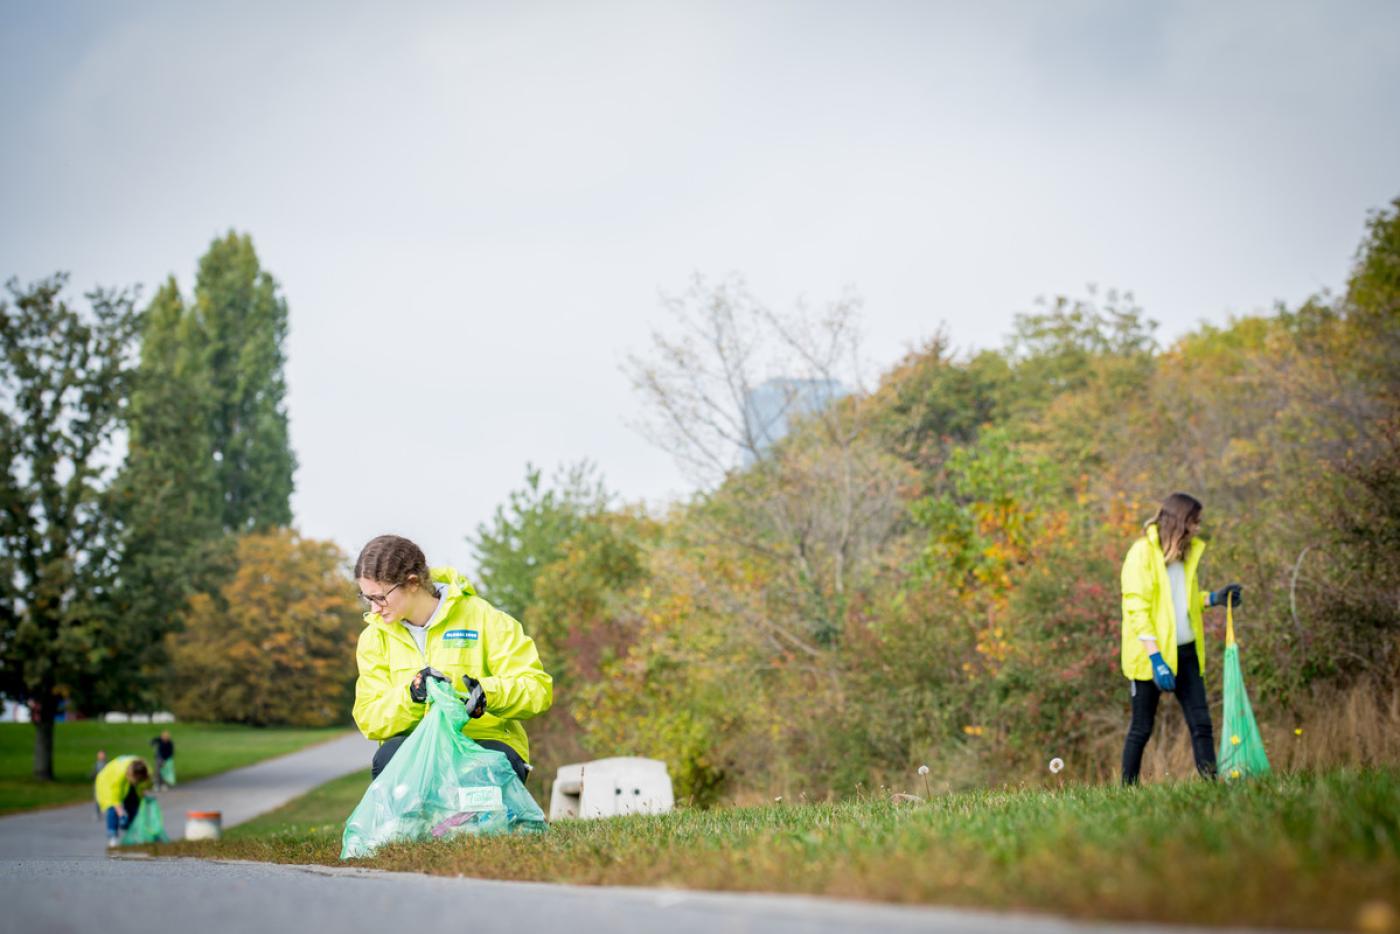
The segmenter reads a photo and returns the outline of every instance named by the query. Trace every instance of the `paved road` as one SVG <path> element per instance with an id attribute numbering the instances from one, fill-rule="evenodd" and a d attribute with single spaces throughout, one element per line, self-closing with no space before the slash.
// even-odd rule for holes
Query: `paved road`
<path id="1" fill-rule="evenodd" d="M 598 888 L 443 878 L 342 867 L 284 866 L 256 863 L 109 855 L 104 848 L 104 833 L 90 804 L 0 818 L 0 934 L 71 934 L 150 934 L 151 930 L 215 934 L 293 930 L 357 934 L 433 931 L 599 934 L 663 931 L 667 934 L 798 934 L 849 934 L 853 931 L 1067 934 L 1076 930 L 1141 934 L 1189 930 L 1164 927 L 1088 925 L 1048 918 L 931 908 L 912 908 L 801 897 L 682 892 L 662 889 Z M 171 833 L 182 831 L 186 809 L 220 809 L 228 825 L 249 819 L 329 779 L 366 766 L 371 746 L 356 735 L 183 787 L 162 795 Z"/>
<path id="2" fill-rule="evenodd" d="M 1185 931 L 1179 928 L 1097 926 L 1036 917 L 858 903 L 799 897 L 736 895 L 625 888 L 599 888 L 454 879 L 363 870 L 186 860 L 113 858 L 109 860 L 20 862 L 0 871 L 0 930 L 30 933 L 90 931 L 106 934 L 150 934 L 154 930 L 213 933 L 290 930 L 336 934 L 381 934 L 403 932 L 469 932 L 473 934 L 628 934 L 634 932 L 686 934 L 849 934 L 853 931 L 903 932 L 1057 934 L 1084 931 L 1143 933 Z"/>

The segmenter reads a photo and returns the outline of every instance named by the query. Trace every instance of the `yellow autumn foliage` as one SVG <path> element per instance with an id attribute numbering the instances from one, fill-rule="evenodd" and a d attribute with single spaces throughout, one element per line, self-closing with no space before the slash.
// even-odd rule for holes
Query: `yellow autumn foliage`
<path id="1" fill-rule="evenodd" d="M 183 630 L 167 637 L 172 673 L 171 710 L 181 719 L 269 725 L 327 726 L 349 721 L 355 666 L 354 649 L 362 623 L 345 556 L 334 543 L 303 538 L 291 529 L 242 535 L 236 542 L 233 573 L 215 594 L 196 594 L 182 613 Z"/>

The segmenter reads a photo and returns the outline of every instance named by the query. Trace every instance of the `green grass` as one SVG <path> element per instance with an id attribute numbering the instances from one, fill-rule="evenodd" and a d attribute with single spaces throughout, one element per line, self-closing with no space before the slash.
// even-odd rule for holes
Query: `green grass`
<path id="1" fill-rule="evenodd" d="M 370 773 L 367 769 L 331 781 L 275 810 L 224 831 L 224 841 L 256 841 L 272 837 L 324 837 L 332 834 L 338 842 L 346 818 L 359 802 L 370 782 Z"/>
<path id="2" fill-rule="evenodd" d="M 362 865 L 402 871 L 593 884 L 662 885 L 700 889 L 808 893 L 899 902 L 1036 910 L 1080 917 L 1179 922 L 1352 928 L 1360 911 L 1393 911 L 1400 886 L 1400 769 L 1284 775 L 1233 785 L 1193 782 L 1126 789 L 1103 786 L 965 793 L 937 798 L 928 804 L 894 804 L 881 800 L 677 812 L 662 816 L 559 822 L 543 834 L 391 845 Z M 360 773 L 329 784 L 215 843 L 179 843 L 148 848 L 156 854 L 337 864 L 343 823 L 368 782 Z"/>
<path id="3" fill-rule="evenodd" d="M 142 755 L 153 765 L 151 738 L 168 728 L 176 745 L 177 777 L 182 783 L 292 752 L 343 734 L 344 728 L 322 729 L 260 728 L 222 724 L 183 723 L 163 724 L 112 724 L 88 720 L 55 724 L 54 782 L 39 782 L 33 778 L 34 728 L 28 724 L 0 724 L 0 814 L 89 800 L 93 794 L 90 772 L 98 749 L 105 749 L 109 758 L 122 754 Z"/>

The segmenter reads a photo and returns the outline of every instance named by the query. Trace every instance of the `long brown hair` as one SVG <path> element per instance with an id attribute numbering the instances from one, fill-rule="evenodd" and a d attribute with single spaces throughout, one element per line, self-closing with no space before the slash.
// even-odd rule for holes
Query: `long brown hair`
<path id="1" fill-rule="evenodd" d="M 1192 520 L 1199 517 L 1203 509 L 1202 503 L 1188 494 L 1178 492 L 1172 494 L 1165 499 L 1154 517 L 1148 524 L 1156 524 L 1164 557 L 1167 562 L 1182 560 L 1190 539 L 1188 526 Z"/>
<path id="2" fill-rule="evenodd" d="M 368 578 L 375 581 L 397 585 L 406 585 L 415 581 L 420 586 L 436 593 L 436 588 L 432 585 L 428 565 L 424 553 L 414 542 L 400 536 L 387 534 L 373 539 L 363 547 L 356 562 L 354 572 L 355 578 Z"/>

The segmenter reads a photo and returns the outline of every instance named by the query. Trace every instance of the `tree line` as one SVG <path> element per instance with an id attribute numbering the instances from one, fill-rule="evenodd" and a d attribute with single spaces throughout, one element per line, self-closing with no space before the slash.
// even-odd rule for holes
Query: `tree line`
<path id="1" fill-rule="evenodd" d="M 93 289 L 84 308 L 67 296 L 68 275 L 60 273 L 24 286 L 12 278 L 0 303 L 0 655 L 0 695 L 28 704 L 35 724 L 35 776 L 52 778 L 53 725 L 61 707 L 71 714 L 169 707 L 182 717 L 250 722 L 330 723 L 345 719 L 341 704 L 353 676 L 353 639 L 359 622 L 339 550 L 329 543 L 302 540 L 290 527 L 295 458 L 289 442 L 284 365 L 289 312 L 276 280 L 262 268 L 249 236 L 231 232 L 215 240 L 199 261 L 192 293 L 185 295 L 172 275 L 143 308 L 136 289 Z"/>
<path id="2" fill-rule="evenodd" d="M 669 303 L 674 319 L 627 367 L 652 416 L 645 428 L 701 481 L 698 494 L 660 514 L 615 503 L 591 472 L 564 472 L 548 485 L 537 474 L 477 534 L 484 593 L 509 597 L 556 670 L 556 706 L 534 730 L 545 764 L 628 752 L 667 760 L 681 796 L 694 802 L 844 794 L 904 783 L 924 763 L 940 787 L 1045 779 L 1048 760 L 1061 757 L 1075 780 L 1111 779 L 1127 724 L 1127 687 L 1119 668 L 1119 564 L 1159 501 L 1180 489 L 1206 502 L 1204 583 L 1243 582 L 1247 600 L 1237 619 L 1249 687 L 1280 766 L 1397 760 L 1400 665 L 1400 200 L 1370 216 L 1343 293 L 1195 329 L 1165 347 L 1131 293 L 1107 290 L 1047 301 L 1017 318 L 1002 348 L 960 353 L 943 331 L 867 386 L 861 373 L 855 297 L 779 315 L 752 297 L 741 280 L 697 283 Z M 851 392 L 792 420 L 792 430 L 771 446 L 746 422 L 745 400 L 775 372 L 797 387 L 841 382 Z M 1209 614 L 1207 684 L 1216 676 L 1224 620 Z"/>
<path id="3" fill-rule="evenodd" d="M 838 795 L 886 785 L 923 763 L 943 788 L 1023 778 L 1054 755 L 1079 779 L 1111 776 L 1127 716 L 1118 658 L 1118 563 L 1161 497 L 1180 488 L 1206 501 L 1206 583 L 1241 580 L 1249 596 L 1238 622 L 1249 684 L 1269 736 L 1330 736 L 1334 744 L 1274 746 L 1292 762 L 1394 760 L 1400 640 L 1400 200 L 1369 217 L 1344 292 L 1194 330 L 1165 347 L 1132 295 L 1111 290 L 1055 299 L 1017 317 L 1003 347 L 962 353 L 944 330 L 873 381 L 861 358 L 858 297 L 776 313 L 735 280 L 696 282 L 667 303 L 672 323 L 626 365 L 650 416 L 642 428 L 693 473 L 698 492 L 660 512 L 621 502 L 587 463 L 527 479 L 473 535 L 481 590 L 526 624 L 556 680 L 556 706 L 532 727 L 541 775 L 584 757 L 633 753 L 667 760 L 681 796 L 697 804 L 770 795 Z M 312 725 L 344 721 L 354 680 L 353 643 L 361 624 L 340 548 L 290 529 L 294 470 L 285 403 L 286 302 L 245 235 L 230 233 L 210 244 L 187 295 L 171 277 L 143 307 L 135 290 L 94 289 L 79 308 L 63 275 L 8 287 L 0 312 L 0 692 L 35 712 L 35 775 L 52 777 L 53 718 L 60 712 L 170 708 L 183 718 Z M 751 404 L 763 391 L 781 400 L 787 433 L 776 440 Z"/>

